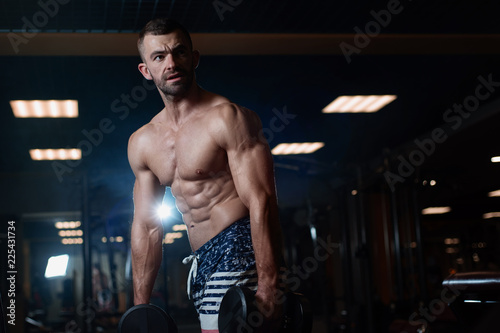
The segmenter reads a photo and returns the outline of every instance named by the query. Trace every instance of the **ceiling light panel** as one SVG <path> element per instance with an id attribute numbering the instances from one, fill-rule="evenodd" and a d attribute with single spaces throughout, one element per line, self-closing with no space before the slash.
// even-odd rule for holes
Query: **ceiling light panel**
<path id="1" fill-rule="evenodd" d="M 75 100 L 12 100 L 10 104 L 15 117 L 20 118 L 78 118 L 78 102 Z"/>
<path id="2" fill-rule="evenodd" d="M 483 219 L 487 219 L 496 218 L 500 217 L 500 212 L 491 212 L 483 214 Z"/>
<path id="3" fill-rule="evenodd" d="M 82 156 L 81 149 L 76 149 L 31 149 L 29 152 L 32 159 L 36 161 L 49 160 L 80 160 Z"/>
<path id="4" fill-rule="evenodd" d="M 324 146 L 324 142 L 306 142 L 302 143 L 283 143 L 276 146 L 272 151 L 272 155 L 281 155 L 302 154 L 308 154 L 312 153 L 316 151 Z"/>
<path id="5" fill-rule="evenodd" d="M 451 207 L 429 207 L 422 210 L 422 215 L 428 215 L 439 214 L 443 214 L 447 213 L 451 211 Z"/>
<path id="6" fill-rule="evenodd" d="M 491 197 L 500 197 L 500 190 L 495 190 L 497 191 L 492 191 L 488 193 L 488 196 Z"/>
<path id="7" fill-rule="evenodd" d="M 395 95 L 356 95 L 354 96 L 340 96 L 328 105 L 321 111 L 324 113 L 364 113 L 377 112 L 385 106 L 395 100 L 398 97 Z"/>

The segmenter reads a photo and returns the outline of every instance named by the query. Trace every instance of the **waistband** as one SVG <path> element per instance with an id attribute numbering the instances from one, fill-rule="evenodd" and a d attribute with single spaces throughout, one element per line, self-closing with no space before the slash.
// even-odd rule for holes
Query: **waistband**
<path id="1" fill-rule="evenodd" d="M 226 235 L 234 229 L 243 226 L 250 224 L 250 220 L 249 216 L 247 216 L 237 220 L 218 234 L 208 241 L 192 254 L 197 255 L 203 255 L 209 251 L 211 250 L 211 248 L 224 239 Z"/>

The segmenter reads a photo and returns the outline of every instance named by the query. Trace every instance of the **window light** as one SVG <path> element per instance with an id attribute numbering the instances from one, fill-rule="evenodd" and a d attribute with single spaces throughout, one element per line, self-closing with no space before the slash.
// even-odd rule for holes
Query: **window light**
<path id="1" fill-rule="evenodd" d="M 68 264 L 69 259 L 69 255 L 66 254 L 62 255 L 49 257 L 45 272 L 45 277 L 48 278 L 61 276 L 65 276 L 66 275 L 66 271 Z"/>

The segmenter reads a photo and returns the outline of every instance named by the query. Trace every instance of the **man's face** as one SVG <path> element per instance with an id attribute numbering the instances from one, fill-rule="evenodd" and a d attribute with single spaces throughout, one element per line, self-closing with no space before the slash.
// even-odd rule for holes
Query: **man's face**
<path id="1" fill-rule="evenodd" d="M 146 35 L 143 42 L 142 51 L 146 68 L 138 67 L 147 78 L 148 74 L 152 78 L 158 89 L 168 96 L 181 97 L 185 94 L 194 82 L 194 72 L 198 59 L 191 49 L 188 41 L 180 31 L 175 31 L 165 35 Z"/>

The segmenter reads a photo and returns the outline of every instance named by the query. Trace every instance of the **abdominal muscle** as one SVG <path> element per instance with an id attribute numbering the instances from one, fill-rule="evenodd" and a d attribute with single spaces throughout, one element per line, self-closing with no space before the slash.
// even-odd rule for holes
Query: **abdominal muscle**
<path id="1" fill-rule="evenodd" d="M 238 196 L 231 177 L 213 177 L 201 180 L 189 181 L 178 179 L 172 183 L 171 188 L 176 201 L 176 206 L 182 214 L 183 220 L 186 224 L 190 243 L 192 250 L 195 251 L 212 238 L 239 219 L 249 215 L 247 208 Z"/>

